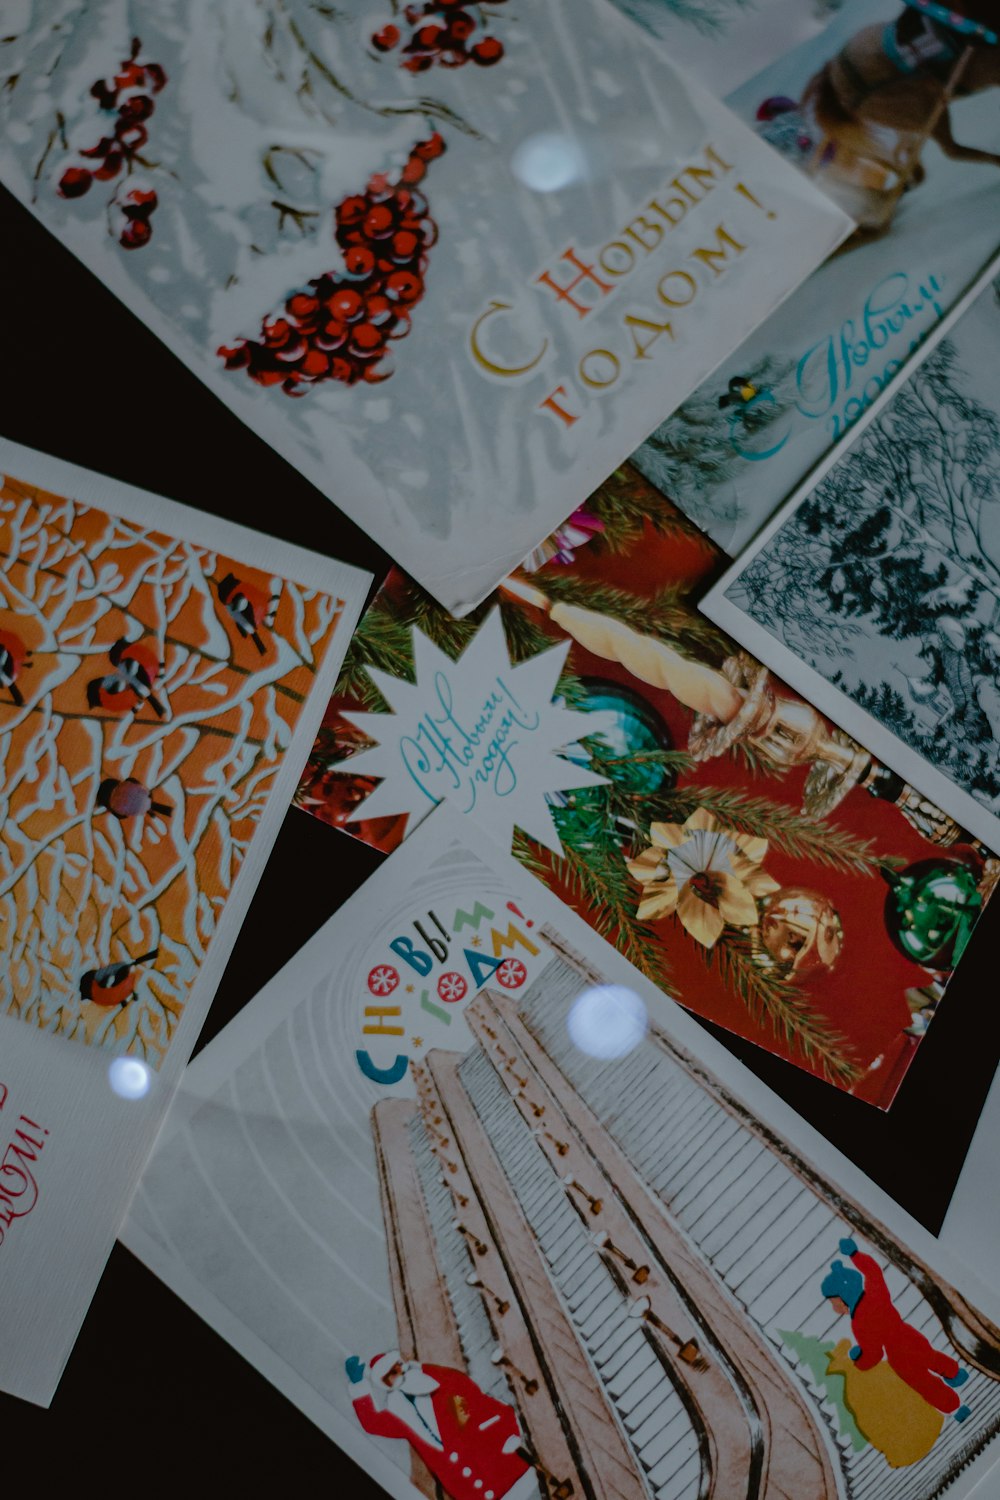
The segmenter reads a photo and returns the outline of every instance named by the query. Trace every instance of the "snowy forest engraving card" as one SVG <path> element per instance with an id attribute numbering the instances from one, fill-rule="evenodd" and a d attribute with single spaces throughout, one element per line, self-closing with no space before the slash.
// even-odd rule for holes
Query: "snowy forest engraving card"
<path id="1" fill-rule="evenodd" d="M 697 1500 L 707 1494 L 814 1500 L 930 1500 L 966 1496 L 996 1457 L 1000 1415 L 1000 1307 L 914 1222 L 472 824 L 449 808 L 439 808 L 196 1060 L 125 1226 L 124 1242 L 391 1494 L 433 1500 Z"/>
<path id="2" fill-rule="evenodd" d="M 683 0 L 614 0 L 619 7 L 665 41 L 675 61 L 724 99 L 729 109 L 856 218 L 858 230 L 636 451 L 632 461 L 734 557 L 838 439 L 860 419 L 894 375 L 1000 248 L 1000 42 L 1000 28 L 985 7 L 960 3 L 946 8 L 881 0 L 804 4 L 799 0 Z"/>
<path id="3" fill-rule="evenodd" d="M 154 7 L 121 0 L 18 0 L 2 44 L 0 179 L 258 433 L 273 444 L 453 611 L 475 605 L 842 240 L 851 222 L 604 0 L 503 0 L 495 5 L 302 0 L 170 0 Z"/>
<path id="4" fill-rule="evenodd" d="M 367 574 L 0 441 L 0 1174 L 0 1306 L 7 1331 L 0 1354 L 0 1387 L 41 1403 L 49 1401 L 169 1098 L 200 1028 L 308 749 L 363 599 Z"/>
<path id="5" fill-rule="evenodd" d="M 1000 262 L 996 264 L 926 347 L 912 373 L 892 389 L 844 455 L 824 470 L 813 488 L 793 501 L 705 600 L 704 609 L 828 711 L 844 728 L 862 737 L 894 768 L 995 849 L 1000 846 L 1000 407 L 994 390 L 1000 339 Z"/>
<path id="6" fill-rule="evenodd" d="M 711 541 L 627 465 L 602 485 L 559 531 L 478 610 L 457 622 L 398 570 L 390 574 L 359 626 L 296 798 L 301 808 L 383 850 L 392 849 L 443 799 L 509 849 L 667 994 L 704 1016 L 882 1108 L 889 1107 L 941 1002 L 969 935 L 992 894 L 1000 868 L 995 856 L 705 620 L 694 603 L 720 558 Z"/>

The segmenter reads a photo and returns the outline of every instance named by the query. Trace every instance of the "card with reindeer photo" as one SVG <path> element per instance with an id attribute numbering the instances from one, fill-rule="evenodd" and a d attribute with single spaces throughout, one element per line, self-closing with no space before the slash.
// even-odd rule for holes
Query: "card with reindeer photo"
<path id="1" fill-rule="evenodd" d="M 172 1094 L 201 1026 L 308 751 L 361 606 L 368 574 L 0 440 L 0 1288 L 0 1388 L 41 1404 L 49 1402 Z"/>
<path id="2" fill-rule="evenodd" d="M 996 1460 L 1000 1443 L 1000 1303 L 923 1229 L 459 811 L 439 807 L 195 1061 L 131 1209 L 124 1243 L 394 1497 L 412 1500 L 569 1500 L 585 1496 L 680 1500 L 753 1494 L 809 1500 L 961 1500 Z"/>
<path id="3" fill-rule="evenodd" d="M 713 543 L 632 469 L 621 469 L 475 613 L 456 621 L 399 571 L 392 572 L 361 622 L 296 799 L 303 809 L 383 850 L 393 849 L 440 802 L 445 800 L 507 848 L 663 990 L 688 1008 L 883 1109 L 891 1103 L 942 999 L 971 931 L 991 896 L 1000 866 L 990 849 L 888 770 L 698 613 L 695 600 L 721 562 Z"/>
<path id="4" fill-rule="evenodd" d="M 993 848 L 1000 847 L 1000 413 L 994 378 L 1000 351 L 1000 258 L 926 345 L 913 373 L 896 378 L 842 458 L 824 465 L 706 597 L 704 610 L 811 698 L 848 732 L 859 736 L 897 772 Z"/>
<path id="5" fill-rule="evenodd" d="M 1000 248 L 1000 16 L 993 4 L 962 0 L 947 6 L 915 0 L 758 0 L 753 6 L 731 0 L 614 0 L 621 10 L 666 42 L 673 58 L 720 96 L 738 117 L 853 215 L 858 229 L 633 455 L 633 462 L 735 557 L 823 456 L 851 428 Z"/>
<path id="6" fill-rule="evenodd" d="M 845 238 L 852 222 L 605 0 L 420 0 L 258 0 L 178 0 L 142 8 L 116 0 L 61 0 L 50 15 L 18 2 L 5 17 L 0 74 L 0 179 L 260 435 L 280 451 L 456 613 L 475 605 Z"/>

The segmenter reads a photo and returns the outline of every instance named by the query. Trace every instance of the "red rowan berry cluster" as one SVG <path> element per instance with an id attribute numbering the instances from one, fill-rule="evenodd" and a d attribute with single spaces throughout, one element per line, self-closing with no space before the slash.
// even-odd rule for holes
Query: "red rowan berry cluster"
<path id="1" fill-rule="evenodd" d="M 365 193 L 347 196 L 335 209 L 336 240 L 343 253 L 344 270 L 327 272 L 288 298 L 281 311 L 263 321 L 260 340 L 240 339 L 217 350 L 228 370 L 245 369 L 251 379 L 262 386 L 281 385 L 286 394 L 302 396 L 309 386 L 328 380 L 377 383 L 393 373 L 383 366 L 389 342 L 408 335 L 412 309 L 423 296 L 428 251 L 437 239 L 437 228 L 416 185 L 426 174 L 427 164 L 445 151 L 445 140 L 436 132 L 414 147 L 395 182 L 382 173 L 372 177 Z"/>
<path id="2" fill-rule="evenodd" d="M 121 70 L 110 80 L 98 79 L 89 90 L 103 111 L 116 114 L 112 134 L 103 137 L 94 145 L 79 152 L 85 163 L 72 166 L 64 171 L 58 185 L 59 194 L 65 198 L 77 198 L 88 192 L 94 181 L 110 181 L 117 177 L 123 166 L 129 171 L 148 139 L 147 123 L 154 110 L 153 95 L 158 94 L 167 83 L 167 76 L 160 64 L 137 61 L 142 41 L 134 37 L 129 57 L 121 62 Z M 157 204 L 157 194 L 150 189 L 133 188 L 120 199 L 114 198 L 121 215 L 119 242 L 126 248 L 137 248 L 149 242 L 152 231 L 149 219 Z"/>
<path id="3" fill-rule="evenodd" d="M 436 64 L 447 67 L 459 67 L 470 61 L 482 66 L 490 66 L 500 61 L 504 55 L 504 46 L 497 38 L 488 35 L 472 40 L 480 24 L 472 13 L 481 9 L 467 0 L 425 0 L 424 4 L 407 4 L 403 13 L 411 35 L 402 49 L 400 66 L 412 72 L 424 71 Z M 374 34 L 370 41 L 378 52 L 394 51 L 403 40 L 403 30 L 397 23 L 388 23 Z M 492 4 L 503 4 L 506 0 L 492 0 Z"/>

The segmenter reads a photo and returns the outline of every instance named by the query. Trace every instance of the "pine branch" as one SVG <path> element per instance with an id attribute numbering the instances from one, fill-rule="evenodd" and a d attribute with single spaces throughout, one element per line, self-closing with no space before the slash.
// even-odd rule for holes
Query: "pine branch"
<path id="1" fill-rule="evenodd" d="M 651 598 L 644 598 L 617 587 L 552 570 L 543 570 L 531 580 L 552 601 L 576 605 L 619 620 L 641 634 L 660 640 L 700 659 L 719 663 L 734 652 L 734 645 L 715 625 L 691 607 L 682 588 L 672 585 L 664 586 Z"/>
<path id="2" fill-rule="evenodd" d="M 801 990 L 787 979 L 769 973 L 755 962 L 749 937 L 739 930 L 727 928 L 711 950 L 696 944 L 708 968 L 717 964 L 726 988 L 739 998 L 755 1021 L 769 1023 L 775 1035 L 820 1071 L 830 1081 L 842 1087 L 852 1085 L 861 1075 L 861 1068 L 851 1056 L 847 1039 L 831 1027 L 811 1006 Z"/>
<path id="3" fill-rule="evenodd" d="M 407 590 L 404 604 L 405 618 L 400 618 L 384 595 L 376 598 L 360 622 L 351 643 L 336 689 L 337 695 L 357 698 L 367 710 L 386 711 L 388 707 L 368 676 L 367 667 L 375 667 L 411 683 L 415 680 L 411 628 L 415 627 L 453 661 L 467 648 L 496 601 L 491 598 L 463 619 L 455 619 L 432 598 L 414 585 Z M 516 602 L 500 600 L 501 616 L 511 660 L 518 665 L 559 643 Z M 587 694 L 575 673 L 563 670 L 556 689 L 570 707 L 586 707 Z"/>
<path id="4" fill-rule="evenodd" d="M 594 770 L 600 774 L 606 773 L 610 776 L 614 768 L 637 765 L 660 765 L 677 775 L 691 770 L 695 764 L 688 752 L 672 750 L 649 750 L 623 755 L 608 753 L 599 735 L 585 738 L 584 742 L 591 754 Z M 645 794 L 623 793 L 631 800 L 645 801 Z"/>
<path id="5" fill-rule="evenodd" d="M 604 529 L 598 541 L 614 554 L 626 551 L 642 534 L 646 522 L 661 536 L 683 536 L 697 541 L 707 549 L 712 545 L 702 532 L 636 470 L 627 466 L 616 471 L 586 502 L 586 509 L 603 523 Z"/>
<path id="6" fill-rule="evenodd" d="M 872 841 L 859 838 L 844 829 L 770 799 L 727 788 L 692 786 L 670 792 L 669 799 L 673 809 L 670 821 L 684 822 L 698 807 L 703 807 L 741 832 L 765 838 L 776 849 L 792 858 L 807 860 L 828 869 L 871 876 L 886 868 L 894 868 L 894 862 L 877 855 Z"/>
<path id="7" fill-rule="evenodd" d="M 371 666 L 410 683 L 414 680 L 412 638 L 409 628 L 389 612 L 381 601 L 376 600 L 359 622 L 347 653 L 335 691 L 337 695 L 356 699 L 366 710 L 387 712 L 388 707 L 366 670 Z"/>
<path id="8" fill-rule="evenodd" d="M 785 776 L 789 768 L 774 761 L 762 750 L 748 741 L 737 740 L 731 748 L 729 754 L 741 763 L 751 776 L 764 775 L 779 779 Z"/>
<path id="9" fill-rule="evenodd" d="M 562 858 L 547 853 L 520 832 L 516 832 L 513 847 L 514 855 L 551 888 L 556 881 L 566 890 L 590 926 L 658 987 L 665 990 L 670 983 L 666 954 L 650 929 L 636 919 L 634 891 L 620 849 L 604 824 L 604 830 L 593 847 L 586 850 L 573 850 L 563 836 L 566 852 Z"/>

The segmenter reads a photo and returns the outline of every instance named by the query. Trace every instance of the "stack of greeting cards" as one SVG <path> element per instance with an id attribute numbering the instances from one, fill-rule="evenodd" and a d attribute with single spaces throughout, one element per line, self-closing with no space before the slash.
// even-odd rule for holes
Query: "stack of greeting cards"
<path id="1" fill-rule="evenodd" d="M 438 802 L 446 801 L 496 837 L 661 989 L 682 1004 L 882 1107 L 890 1105 L 1000 874 L 993 850 L 858 744 L 697 612 L 695 600 L 719 564 L 715 546 L 628 465 L 610 478 L 538 554 L 473 615 L 456 622 L 403 574 L 391 574 L 359 627 L 297 796 L 302 807 L 384 850 L 392 849 Z"/>
<path id="2" fill-rule="evenodd" d="M 227 0 L 133 8 L 114 0 L 58 0 L 45 14 L 25 3 L 3 22 L 0 180 L 230 406 L 396 560 L 361 618 L 365 573 L 0 441 L 0 1237 L 3 1388 L 47 1403 L 137 1183 L 124 1241 L 392 1494 L 438 1500 L 921 1500 L 970 1494 L 1000 1457 L 1000 1277 L 975 1278 L 684 1013 L 716 1022 L 881 1111 L 889 1109 L 918 1050 L 933 1061 L 934 1018 L 999 879 L 1000 407 L 989 391 L 1000 335 L 995 275 L 1000 37 L 989 5 L 889 4 L 635 0 Z M 180 1078 L 282 816 L 292 803 L 391 857 Z"/>

